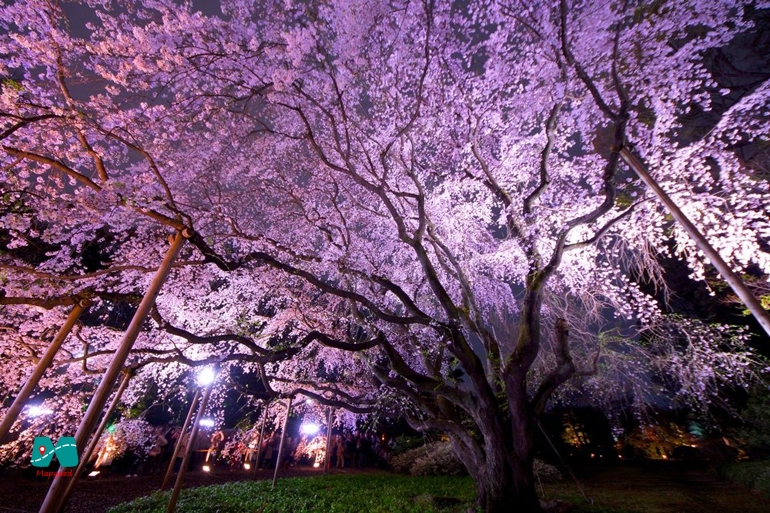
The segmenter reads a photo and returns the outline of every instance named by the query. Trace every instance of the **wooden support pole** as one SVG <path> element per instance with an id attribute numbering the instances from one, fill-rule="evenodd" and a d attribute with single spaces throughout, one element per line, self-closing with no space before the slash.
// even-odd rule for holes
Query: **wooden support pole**
<path id="1" fill-rule="evenodd" d="M 261 454 L 261 448 L 263 440 L 265 428 L 266 426 L 267 416 L 270 404 L 270 401 L 265 403 L 262 422 L 257 446 L 257 452 L 254 471 L 253 475 L 253 479 L 256 480 L 259 467 L 260 458 Z"/>
<path id="2" fill-rule="evenodd" d="M 78 428 L 75 437 L 77 447 L 83 447 L 96 426 L 116 380 L 123 367 L 136 339 L 141 331 L 145 320 L 155 302 L 157 296 L 171 269 L 173 263 L 182 248 L 185 238 L 182 233 L 178 233 L 171 237 L 171 246 L 167 252 L 140 304 L 113 358 L 104 375 Z M 50 486 L 39 513 L 56 513 L 64 507 L 68 498 L 64 493 L 66 488 L 65 472 L 57 472 Z"/>
<path id="3" fill-rule="evenodd" d="M 290 413 L 293 397 L 289 397 L 287 404 L 287 408 L 282 430 L 277 459 L 274 475 L 272 482 L 272 487 L 274 488 L 277 481 L 278 472 L 282 463 L 284 446 L 288 424 L 288 421 Z"/>
<path id="4" fill-rule="evenodd" d="M 169 482 L 175 463 L 183 444 L 182 442 L 185 434 L 189 427 L 196 407 L 200 398 L 200 388 L 196 388 L 196 390 L 185 420 L 176 443 L 173 454 L 163 481 L 160 490 L 163 490 Z"/>
<path id="5" fill-rule="evenodd" d="M 83 299 L 74 305 L 68 317 L 37 364 L 35 368 L 19 392 L 0 424 L 0 445 L 8 434 L 35 388 L 49 366 L 69 333 L 81 314 L 90 304 L 89 300 Z"/>
<path id="6" fill-rule="evenodd" d="M 723 278 L 754 316 L 767 334 L 770 336 L 770 315 L 747 287 L 740 276 L 734 272 L 705 237 L 666 193 L 649 173 L 641 160 L 628 149 L 624 147 L 621 151 L 621 157 L 636 173 L 640 178 L 653 192 L 664 205 L 672 216 L 692 239 L 708 258 Z"/>
<path id="7" fill-rule="evenodd" d="M 103 417 L 102 421 L 93 435 L 90 443 L 80 459 L 75 472 L 67 485 L 64 495 L 69 497 L 73 489 L 83 470 L 90 459 L 108 422 L 111 415 L 115 409 L 128 385 L 130 380 L 133 375 L 133 371 L 127 369 L 123 371 L 123 377 L 113 399 Z"/>
<path id="8" fill-rule="evenodd" d="M 331 461 L 330 454 L 331 450 L 332 428 L 332 422 L 333 408 L 330 406 L 328 410 L 327 425 L 327 439 L 325 456 L 324 461 L 324 473 L 328 473 L 330 467 Z"/>

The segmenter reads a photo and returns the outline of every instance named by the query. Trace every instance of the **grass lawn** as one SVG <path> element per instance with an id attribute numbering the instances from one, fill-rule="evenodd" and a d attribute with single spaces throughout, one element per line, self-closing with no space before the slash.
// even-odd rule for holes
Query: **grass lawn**
<path id="1" fill-rule="evenodd" d="M 475 493 L 472 481 L 466 477 L 412 477 L 384 472 L 369 472 L 356 474 L 337 474 L 280 480 L 273 491 L 270 481 L 245 481 L 185 490 L 180 496 L 177 512 L 258 512 L 262 513 L 307 512 L 329 513 L 394 512 L 434 512 L 465 513 L 472 507 Z M 575 504 L 575 513 L 619 513 L 623 512 L 658 513 L 719 513 L 724 512 L 759 513 L 770 511 L 770 501 L 754 491 L 721 480 L 709 469 L 669 464 L 655 465 L 586 466 L 573 469 L 592 503 L 587 502 L 574 482 L 568 478 L 559 483 L 547 484 L 541 489 L 547 499 L 557 498 Z M 164 512 L 169 495 L 159 493 L 113 508 L 110 513 L 147 512 Z"/>
<path id="2" fill-rule="evenodd" d="M 425 477 L 417 478 L 382 472 L 360 474 L 328 475 L 305 478 L 291 478 L 280 480 L 273 491 L 270 481 L 248 481 L 184 490 L 180 496 L 177 512 L 225 512 L 298 513 L 302 512 L 347 513 L 378 512 L 465 512 L 472 503 L 475 495 L 472 482 L 469 478 L 455 477 Z M 109 513 L 150 512 L 165 512 L 170 492 L 157 493 L 111 509 Z"/>

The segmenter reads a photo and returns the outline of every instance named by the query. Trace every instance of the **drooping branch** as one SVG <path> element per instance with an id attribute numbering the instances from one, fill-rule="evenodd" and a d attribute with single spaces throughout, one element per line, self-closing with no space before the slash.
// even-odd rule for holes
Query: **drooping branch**
<path id="1" fill-rule="evenodd" d="M 642 201 L 640 201 L 633 204 L 628 208 L 602 225 L 591 237 L 579 242 L 567 244 L 564 245 L 564 252 L 593 245 L 622 220 L 629 216 Z"/>
<path id="2" fill-rule="evenodd" d="M 66 175 L 97 193 L 103 189 L 90 178 L 82 173 L 77 171 L 58 160 L 28 151 L 18 149 L 4 144 L 1 148 L 9 155 L 37 162 L 45 165 Z M 186 228 L 183 222 L 151 209 L 138 206 L 131 206 L 132 210 L 138 212 L 147 217 L 177 230 L 182 230 Z M 123 201 L 123 196 L 117 196 Z"/>
<path id="3" fill-rule="evenodd" d="M 350 351 L 354 352 L 363 351 L 382 345 L 386 341 L 384 334 L 380 333 L 374 338 L 369 340 L 356 343 L 346 342 L 339 340 L 322 333 L 316 331 L 312 331 L 302 338 L 300 343 L 303 347 L 313 341 L 316 341 L 325 346 L 346 351 Z"/>
<path id="4" fill-rule="evenodd" d="M 243 259 L 242 262 L 255 261 L 260 261 L 266 263 L 272 267 L 302 278 L 319 289 L 323 291 L 342 298 L 354 301 L 367 308 L 375 315 L 382 320 L 396 324 L 419 324 L 428 325 L 434 322 L 433 319 L 419 315 L 407 316 L 399 316 L 387 313 L 376 305 L 373 301 L 358 293 L 340 288 L 331 284 L 312 273 L 282 262 L 271 256 L 262 252 L 253 252 Z"/>
<path id="5" fill-rule="evenodd" d="M 555 327 L 556 335 L 556 343 L 554 348 L 554 352 L 556 357 L 556 367 L 548 373 L 539 386 L 532 400 L 533 408 L 536 415 L 542 414 L 545 410 L 547 402 L 560 385 L 572 377 L 576 373 L 576 368 L 571 356 L 569 346 L 569 327 L 566 320 L 561 318 L 556 321 Z"/>
<path id="6" fill-rule="evenodd" d="M 79 302 L 83 297 L 69 295 L 45 298 L 35 297 L 5 297 L 5 290 L 0 290 L 0 305 L 27 305 L 39 307 L 50 310 L 51 309 L 60 306 L 71 306 Z"/>
<path id="7" fill-rule="evenodd" d="M 271 352 L 259 346 L 252 338 L 237 334 L 229 333 L 219 335 L 205 336 L 196 335 L 189 331 L 175 326 L 162 317 L 157 307 L 152 307 L 151 316 L 158 325 L 158 327 L 172 335 L 183 338 L 192 344 L 204 345 L 209 344 L 215 345 L 222 342 L 236 342 L 246 347 L 255 353 L 263 357 L 271 354 Z"/>
<path id="8" fill-rule="evenodd" d="M 163 176 L 156 161 L 151 154 L 138 144 L 118 135 L 113 131 L 102 131 L 106 136 L 114 139 L 131 149 L 139 153 L 146 161 L 151 171 L 162 188 L 166 197 L 166 206 L 176 214 L 176 219 L 180 222 L 182 222 L 180 209 L 177 205 L 170 188 L 167 182 Z"/>
<path id="9" fill-rule="evenodd" d="M 361 414 L 371 413 L 376 410 L 378 403 L 376 399 L 359 395 L 354 395 L 342 390 L 333 384 L 325 383 L 316 383 L 311 381 L 299 380 L 293 380 L 277 377 L 271 377 L 273 381 L 285 383 L 294 387 L 289 392 L 274 393 L 273 397 L 286 397 L 302 395 L 312 399 L 323 405 L 344 409 L 354 413 Z"/>

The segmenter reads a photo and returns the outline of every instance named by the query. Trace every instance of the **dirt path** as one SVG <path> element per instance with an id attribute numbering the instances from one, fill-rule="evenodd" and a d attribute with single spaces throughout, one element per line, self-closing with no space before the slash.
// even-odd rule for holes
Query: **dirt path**
<path id="1" fill-rule="evenodd" d="M 770 513 L 770 501 L 756 492 L 719 479 L 713 470 L 704 465 L 699 466 L 668 463 L 649 462 L 617 465 L 578 465 L 571 467 L 587 494 L 598 508 L 621 511 L 652 513 Z M 79 483 L 66 509 L 66 513 L 100 513 L 117 504 L 150 494 L 158 490 L 162 476 L 127 477 L 114 475 L 95 479 L 85 479 Z M 37 512 L 50 483 L 46 478 L 22 477 L 15 475 L 0 476 L 0 512 Z M 186 488 L 215 484 L 252 478 L 251 472 L 231 472 L 223 469 L 209 474 L 200 472 L 188 474 L 185 482 Z M 548 498 L 564 498 L 576 504 L 585 504 L 578 488 L 567 476 L 562 483 L 547 485 Z M 280 478 L 319 475 L 321 470 L 309 468 L 281 470 Z M 259 470 L 258 479 L 272 479 L 272 470 Z M 348 469 L 332 473 L 362 472 Z"/>
<path id="2" fill-rule="evenodd" d="M 101 513 L 116 505 L 157 491 L 164 476 L 147 476 L 129 477 L 113 475 L 102 478 L 87 478 L 79 481 L 64 513 Z M 50 484 L 49 480 L 42 478 L 11 476 L 0 476 L 0 513 L 13 512 L 38 512 Z M 195 472 L 186 474 L 185 488 L 209 485 L 252 478 L 253 473 L 244 471 L 232 472 L 225 469 L 211 473 Z M 278 478 L 318 475 L 322 470 L 309 468 L 282 469 Z M 272 479 L 273 470 L 259 470 L 257 479 Z"/>

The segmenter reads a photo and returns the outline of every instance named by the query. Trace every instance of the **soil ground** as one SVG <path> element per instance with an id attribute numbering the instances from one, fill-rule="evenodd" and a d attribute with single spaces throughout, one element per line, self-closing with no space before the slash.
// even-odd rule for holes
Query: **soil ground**
<path id="1" fill-rule="evenodd" d="M 129 477 L 114 474 L 103 477 L 85 478 L 79 480 L 65 509 L 65 513 L 101 513 L 116 505 L 157 491 L 162 483 L 163 475 Z M 27 473 L 23 476 L 15 474 L 0 476 L 0 512 L 5 513 L 38 512 L 50 484 L 50 480 Z M 253 472 L 239 471 L 231 472 L 224 468 L 209 473 L 199 472 L 189 472 L 185 475 L 184 488 L 212 485 L 253 478 Z M 290 468 L 279 471 L 279 478 L 318 475 L 323 470 L 310 468 Z M 274 470 L 262 469 L 257 472 L 257 479 L 272 479 Z M 166 489 L 173 488 L 174 473 L 171 483 Z"/>
<path id="2" fill-rule="evenodd" d="M 640 511 L 651 513 L 721 513 L 725 512 L 758 513 L 770 511 L 770 501 L 756 492 L 718 478 L 714 470 L 705 465 L 666 463 L 634 463 L 613 465 L 577 465 L 570 468 L 588 497 L 598 506 L 613 510 Z M 100 513 L 112 506 L 157 491 L 163 476 L 126 477 L 121 474 L 103 477 L 84 479 L 79 483 L 65 511 L 69 513 Z M 37 512 L 49 485 L 48 479 L 32 475 L 7 474 L 0 476 L 0 512 Z M 216 469 L 211 473 L 193 472 L 186 475 L 185 488 L 253 478 L 253 472 L 237 471 L 232 473 L 226 469 Z M 562 483 L 545 485 L 546 498 L 563 498 L 577 504 L 585 501 L 578 486 L 566 471 Z M 279 478 L 319 475 L 322 470 L 310 468 L 293 468 L 280 470 Z M 257 479 L 272 479 L 273 470 L 258 470 Z M 331 473 L 363 472 L 355 469 L 335 470 Z"/>

